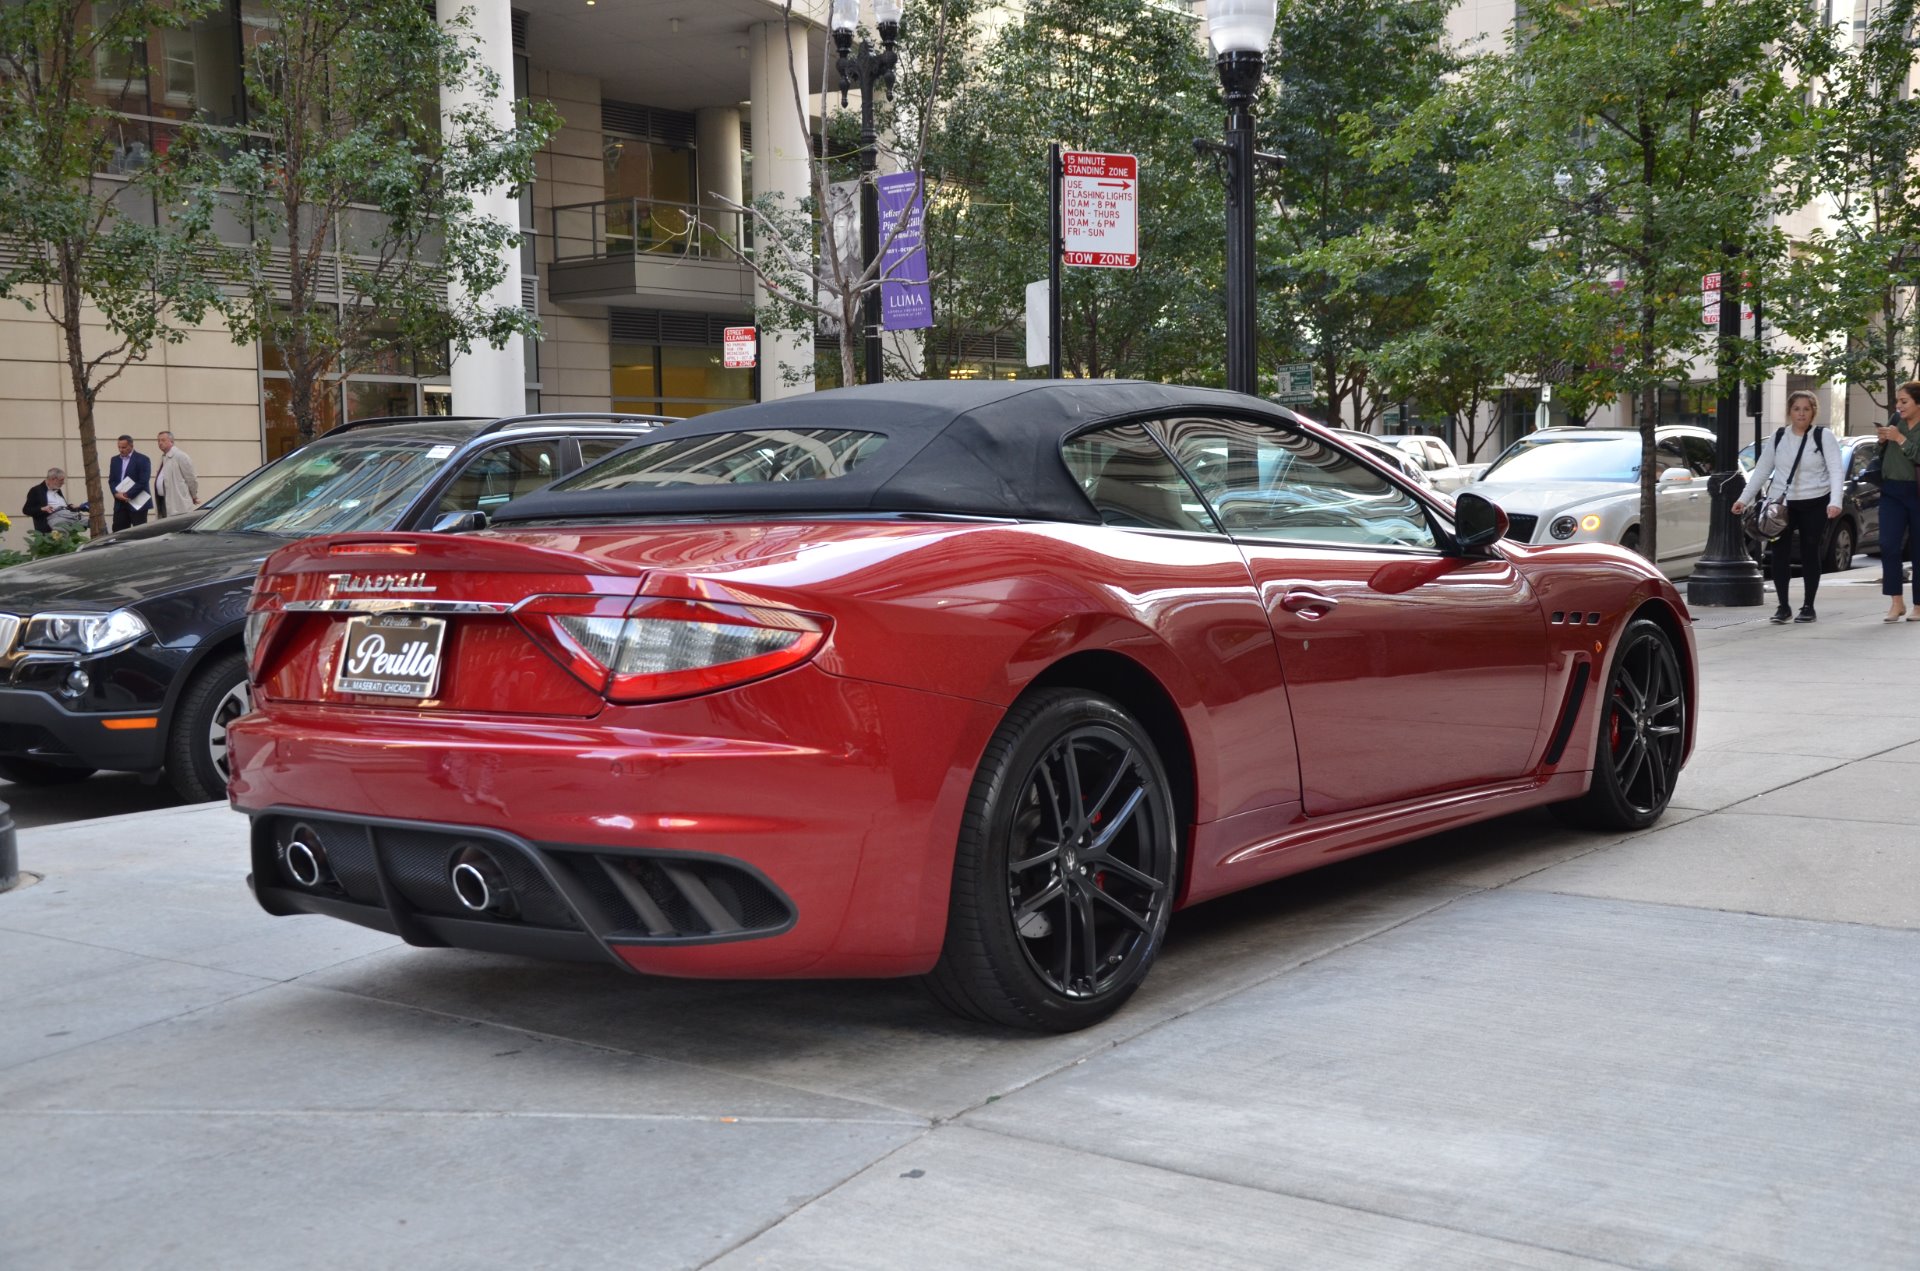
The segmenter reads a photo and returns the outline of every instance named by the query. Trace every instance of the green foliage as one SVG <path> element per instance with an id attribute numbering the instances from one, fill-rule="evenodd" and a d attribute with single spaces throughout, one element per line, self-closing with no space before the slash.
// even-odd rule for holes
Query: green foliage
<path id="1" fill-rule="evenodd" d="M 100 68 L 145 60 L 145 38 L 150 27 L 185 24 L 208 8 L 206 0 L 128 0 L 110 5 L 74 0 L 8 0 L 0 5 L 0 263 L 0 297 L 13 297 L 38 310 L 60 328 L 69 390 L 73 396 L 94 533 L 105 531 L 93 409 L 100 391 L 159 344 L 179 342 L 219 295 L 198 254 L 209 242 L 213 203 L 206 191 L 181 182 L 179 169 L 193 147 L 179 144 L 125 176 L 102 175 L 127 165 L 134 151 L 122 145 L 117 109 L 145 107 L 121 100 Z M 106 331 L 88 328 L 97 319 Z"/>
<path id="2" fill-rule="evenodd" d="M 1802 193 L 1822 198 L 1830 210 L 1829 223 L 1815 228 L 1797 250 L 1787 270 L 1787 303 L 1779 309 L 1779 325 L 1806 345 L 1801 368 L 1821 378 L 1865 385 L 1878 407 L 1891 412 L 1893 392 L 1920 355 L 1913 289 L 1920 276 L 1920 199 L 1909 176 L 1920 153 L 1920 101 L 1905 91 L 1920 42 L 1914 28 L 1915 0 L 1889 0 L 1874 13 L 1859 46 L 1832 33 L 1826 38 L 1807 150 L 1801 167 Z"/>
<path id="3" fill-rule="evenodd" d="M 1214 76 L 1188 16 L 1150 0 L 1034 0 L 978 54 L 966 82 L 946 102 L 926 160 L 937 188 L 927 210 L 936 326 L 929 334 L 929 374 L 946 374 L 955 358 L 942 352 L 969 335 L 1016 333 L 1024 327 L 1025 286 L 1047 276 L 1047 147 L 1054 140 L 1069 149 L 1128 152 L 1139 155 L 1141 268 L 1133 271 L 1067 268 L 1062 271 L 1062 361 L 1069 375 L 1124 375 L 1220 383 L 1224 378 L 1222 270 L 1224 197 L 1220 183 L 1194 156 L 1193 138 L 1219 134 L 1222 109 Z"/>
<path id="4" fill-rule="evenodd" d="M 1722 268 L 1734 252 L 1761 278 L 1773 278 L 1785 242 L 1768 224 L 1793 198 L 1784 181 L 1803 126 L 1802 102 L 1784 74 L 1809 56 L 1802 7 L 1790 0 L 1624 0 L 1608 5 L 1530 7 L 1531 28 L 1507 56 L 1482 60 L 1435 106 L 1416 113 L 1403 133 L 1430 143 L 1461 117 L 1482 120 L 1475 155 L 1459 166 L 1457 186 L 1421 231 L 1447 308 L 1503 299 L 1511 322 L 1489 346 L 1543 378 L 1571 381 L 1588 401 L 1633 395 L 1643 439 L 1641 551 L 1656 555 L 1652 450 L 1659 384 L 1685 375 L 1711 335 L 1701 322 L 1700 275 Z M 1757 351 L 1745 350 L 1722 373 L 1756 370 Z"/>
<path id="5" fill-rule="evenodd" d="M 1428 146 L 1379 161 L 1370 148 L 1373 138 L 1391 133 L 1429 100 L 1456 64 L 1444 43 L 1448 0 L 1353 0 L 1341 5 L 1283 0 L 1278 9 L 1275 55 L 1269 60 L 1267 98 L 1255 107 L 1262 148 L 1284 156 L 1278 171 L 1265 177 L 1261 189 L 1278 203 L 1261 228 L 1262 331 L 1279 334 L 1284 361 L 1297 354 L 1317 362 L 1327 414 L 1335 419 L 1350 411 L 1363 427 L 1377 416 L 1384 394 L 1377 352 L 1390 341 L 1423 328 L 1432 312 L 1426 253 L 1412 234 L 1420 213 L 1445 191 L 1455 153 L 1445 133 Z"/>
<path id="6" fill-rule="evenodd" d="M 508 128 L 494 122 L 494 105 L 508 88 L 480 61 L 468 9 L 443 25 L 417 0 L 270 0 L 264 7 L 266 37 L 248 49 L 245 70 L 253 138 L 241 147 L 204 145 L 194 174 L 201 182 L 226 188 L 254 229 L 251 243 L 229 260 L 245 291 L 230 313 L 237 338 L 263 340 L 278 350 L 290 375 L 290 399 L 302 441 L 312 438 L 318 416 L 316 393 L 322 384 L 382 363 L 434 362 L 481 341 L 499 347 L 514 334 L 538 335 L 537 322 L 517 305 L 487 304 L 520 240 L 520 227 L 473 211 L 474 196 L 533 180 L 533 157 L 559 124 L 545 103 L 525 105 Z M 442 114 L 442 92 L 471 89 L 461 108 Z"/>
<path id="7" fill-rule="evenodd" d="M 89 536 L 77 530 L 44 532 L 30 530 L 26 535 L 27 550 L 0 549 L 0 568 L 33 560 L 70 553 L 85 545 Z"/>

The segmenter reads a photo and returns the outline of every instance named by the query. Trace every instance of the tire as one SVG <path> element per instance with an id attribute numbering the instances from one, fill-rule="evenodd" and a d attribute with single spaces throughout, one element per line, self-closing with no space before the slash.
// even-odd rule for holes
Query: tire
<path id="1" fill-rule="evenodd" d="M 1179 880 L 1179 845 L 1170 786 L 1152 742 L 1139 723 L 1111 700 L 1076 689 L 1038 691 L 1014 705 L 987 746 L 971 789 L 958 844 L 945 942 L 938 962 L 925 981 L 933 996 L 951 1011 L 971 1019 L 1035 1031 L 1068 1033 L 1111 1017 L 1142 983 L 1163 941 Z"/>
<path id="2" fill-rule="evenodd" d="M 1658 623 L 1642 618 L 1629 623 L 1617 650 L 1601 702 L 1591 787 L 1584 796 L 1552 806 L 1556 816 L 1569 825 L 1596 830 L 1638 830 L 1653 824 L 1667 808 L 1677 782 L 1691 703 L 1672 640 Z"/>
<path id="3" fill-rule="evenodd" d="M 58 786 L 79 782 L 93 775 L 97 769 L 82 767 L 68 767 L 25 758 L 0 757 L 0 778 L 18 785 L 32 787 Z"/>
<path id="4" fill-rule="evenodd" d="M 1857 534 L 1851 521 L 1843 517 L 1837 521 L 1829 543 L 1827 559 L 1824 572 L 1842 572 L 1852 568 L 1852 560 L 1857 546 Z"/>
<path id="5" fill-rule="evenodd" d="M 225 798 L 227 786 L 226 726 L 252 707 L 244 656 L 237 652 L 215 657 L 200 669 L 179 699 L 169 739 L 166 766 L 168 780 L 180 797 L 189 802 L 205 802 Z"/>
<path id="6" fill-rule="evenodd" d="M 1638 525 L 1627 528 L 1619 544 L 1626 549 L 1635 553 L 1639 553 L 1641 537 L 1640 529 Z"/>

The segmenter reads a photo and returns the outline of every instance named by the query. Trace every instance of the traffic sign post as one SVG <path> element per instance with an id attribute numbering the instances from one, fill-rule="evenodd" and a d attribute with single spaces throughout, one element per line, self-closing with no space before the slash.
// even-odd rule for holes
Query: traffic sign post
<path id="1" fill-rule="evenodd" d="M 1278 369 L 1276 400 L 1284 405 L 1311 403 L 1315 398 L 1313 379 L 1313 364 L 1308 362 L 1281 365 Z"/>
<path id="2" fill-rule="evenodd" d="M 726 327 L 723 332 L 723 366 L 728 369 L 751 369 L 757 365 L 757 328 L 753 326 Z"/>
<path id="3" fill-rule="evenodd" d="M 1068 151 L 1061 155 L 1062 256 L 1066 266 L 1133 269 L 1139 265 L 1138 218 L 1138 160 L 1134 155 Z"/>

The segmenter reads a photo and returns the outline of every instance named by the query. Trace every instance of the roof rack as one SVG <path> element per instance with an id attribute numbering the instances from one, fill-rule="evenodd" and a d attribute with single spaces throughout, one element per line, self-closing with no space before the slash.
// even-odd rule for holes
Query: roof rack
<path id="1" fill-rule="evenodd" d="M 365 427 L 395 425 L 413 423 L 448 422 L 460 422 L 480 420 L 484 416 L 408 415 L 364 418 L 336 425 L 323 434 L 327 436 Z"/>
<path id="2" fill-rule="evenodd" d="M 479 430 L 482 435 L 499 431 L 509 426 L 530 423 L 573 421 L 594 421 L 616 423 L 648 423 L 659 424 L 680 422 L 679 417 L 629 412 L 552 412 L 502 416 Z"/>

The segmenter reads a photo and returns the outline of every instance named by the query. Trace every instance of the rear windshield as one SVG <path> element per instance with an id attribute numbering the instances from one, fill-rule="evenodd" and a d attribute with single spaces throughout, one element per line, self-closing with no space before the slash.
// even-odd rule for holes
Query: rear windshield
<path id="1" fill-rule="evenodd" d="M 826 480 L 845 475 L 878 451 L 887 440 L 884 434 L 858 430 L 796 429 L 788 430 L 745 430 L 714 435 L 683 437 L 628 448 L 549 487 L 552 491 L 664 488 Z"/>
<path id="2" fill-rule="evenodd" d="M 259 532 L 298 536 L 389 528 L 444 464 L 452 446 L 396 443 L 320 446 L 291 456 L 249 482 L 242 490 L 194 524 L 192 532 Z"/>

